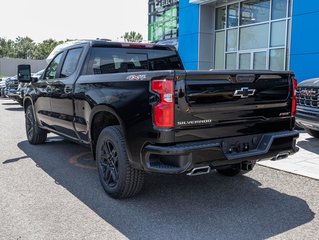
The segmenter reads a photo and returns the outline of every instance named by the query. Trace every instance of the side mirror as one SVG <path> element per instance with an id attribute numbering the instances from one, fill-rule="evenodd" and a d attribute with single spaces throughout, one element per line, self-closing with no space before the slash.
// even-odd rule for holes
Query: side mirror
<path id="1" fill-rule="evenodd" d="M 32 78 L 31 77 L 31 69 L 30 65 L 18 65 L 18 69 L 17 78 L 19 82 L 27 82 L 27 83 L 31 82 Z"/>

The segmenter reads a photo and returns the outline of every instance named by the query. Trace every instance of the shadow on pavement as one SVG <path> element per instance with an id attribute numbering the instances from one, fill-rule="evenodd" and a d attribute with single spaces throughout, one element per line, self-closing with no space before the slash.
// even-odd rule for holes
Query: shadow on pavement
<path id="1" fill-rule="evenodd" d="M 10 111 L 23 111 L 23 108 L 22 107 L 18 107 L 16 108 L 5 108 L 5 110 Z"/>
<path id="2" fill-rule="evenodd" d="M 297 197 L 284 194 L 269 188 L 262 188 L 261 184 L 250 177 L 244 176 L 229 178 L 220 176 L 215 173 L 196 177 L 147 175 L 144 187 L 141 193 L 133 199 L 117 200 L 109 198 L 104 192 L 99 182 L 96 168 L 87 148 L 74 144 L 61 141 L 52 141 L 45 144 L 36 146 L 30 145 L 26 140 L 18 144 L 19 148 L 58 183 L 64 187 L 106 221 L 130 239 L 265 239 L 287 231 L 309 222 L 314 218 L 314 214 L 305 201 Z M 81 158 L 88 160 L 92 167 L 86 167 L 80 164 Z"/>
<path id="3" fill-rule="evenodd" d="M 3 164 L 7 164 L 19 161 L 23 159 L 26 159 L 30 157 L 26 156 L 23 156 L 21 157 L 20 157 L 9 159 L 3 162 Z"/>
<path id="4" fill-rule="evenodd" d="M 8 103 L 2 103 L 2 105 L 19 105 L 19 103 L 15 102 L 12 102 Z"/>
<path id="5" fill-rule="evenodd" d="M 313 137 L 309 136 L 309 138 L 297 142 L 297 146 L 311 152 L 316 153 L 314 154 L 319 154 L 319 139 L 317 139 Z"/>

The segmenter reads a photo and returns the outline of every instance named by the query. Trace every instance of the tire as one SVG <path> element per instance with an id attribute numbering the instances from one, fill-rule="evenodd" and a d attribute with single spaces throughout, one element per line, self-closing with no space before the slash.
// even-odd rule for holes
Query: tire
<path id="1" fill-rule="evenodd" d="M 216 169 L 216 171 L 220 174 L 224 176 L 232 177 L 238 175 L 241 171 L 240 164 L 233 164 L 235 165 L 231 165 L 224 168 Z"/>
<path id="2" fill-rule="evenodd" d="M 319 138 L 319 131 L 314 130 L 306 128 L 305 127 L 305 131 L 310 135 L 316 138 Z"/>
<path id="3" fill-rule="evenodd" d="M 47 137 L 47 132 L 43 130 L 38 127 L 33 113 L 33 109 L 32 105 L 29 105 L 26 110 L 25 117 L 25 122 L 27 138 L 29 142 L 29 143 L 35 145 L 42 144 L 46 141 Z"/>
<path id="4" fill-rule="evenodd" d="M 103 129 L 99 136 L 96 148 L 96 162 L 100 181 L 106 193 L 111 197 L 116 199 L 127 198 L 131 197 L 137 194 L 142 188 L 144 180 L 144 172 L 140 170 L 134 168 L 130 165 L 127 154 L 123 135 L 121 130 L 119 126 L 111 126 Z"/>

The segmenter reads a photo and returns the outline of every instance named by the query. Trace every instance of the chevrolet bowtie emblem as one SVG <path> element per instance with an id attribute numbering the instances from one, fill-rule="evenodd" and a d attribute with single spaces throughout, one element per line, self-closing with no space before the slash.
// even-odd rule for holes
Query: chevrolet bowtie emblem
<path id="1" fill-rule="evenodd" d="M 240 90 L 236 90 L 234 94 L 234 96 L 237 96 L 243 98 L 249 98 L 247 97 L 252 96 L 254 95 L 256 90 L 254 89 L 250 89 L 246 87 L 241 88 Z"/>

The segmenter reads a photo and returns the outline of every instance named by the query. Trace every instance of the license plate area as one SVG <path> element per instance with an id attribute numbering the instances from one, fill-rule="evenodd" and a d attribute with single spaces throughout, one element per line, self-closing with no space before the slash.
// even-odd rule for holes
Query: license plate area
<path id="1" fill-rule="evenodd" d="M 248 136 L 236 137 L 233 138 L 225 139 L 221 142 L 221 146 L 224 153 L 225 154 L 229 155 L 242 153 L 257 149 L 259 143 L 262 137 L 262 135 L 252 135 Z"/>

